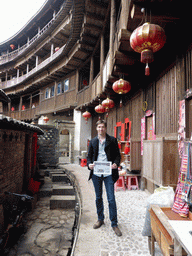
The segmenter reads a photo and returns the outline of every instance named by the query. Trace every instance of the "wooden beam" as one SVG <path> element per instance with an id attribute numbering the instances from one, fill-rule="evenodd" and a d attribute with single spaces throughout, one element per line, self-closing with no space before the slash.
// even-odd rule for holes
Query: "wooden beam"
<path id="1" fill-rule="evenodd" d="M 84 25 L 83 23 L 83 27 L 82 25 L 83 29 L 89 29 L 94 31 L 95 32 L 101 33 L 100 32 L 102 31 L 102 27 L 92 24 L 86 23 Z"/>
<path id="2" fill-rule="evenodd" d="M 133 65 L 135 63 L 135 59 L 132 57 L 126 55 L 119 51 L 116 51 L 115 54 L 115 64 L 124 65 Z"/>
<path id="3" fill-rule="evenodd" d="M 122 42 L 123 41 L 130 41 L 130 37 L 132 33 L 126 29 L 120 29 L 118 36 L 118 41 Z"/>
<path id="4" fill-rule="evenodd" d="M 119 65 L 115 65 L 114 68 L 114 73 L 116 74 L 120 74 L 118 75 L 122 74 L 126 75 L 126 76 L 130 74 L 130 73 L 127 72 L 127 67 Z"/>
<path id="5" fill-rule="evenodd" d="M 105 16 L 100 15 L 95 13 L 87 12 L 86 13 L 86 17 L 97 21 L 104 21 L 105 20 Z"/>
<path id="6" fill-rule="evenodd" d="M 86 46 L 84 47 L 89 46 L 94 48 L 95 47 L 95 43 L 91 42 L 88 40 L 85 41 L 83 37 L 83 40 L 79 40 L 79 42 L 81 45 L 85 45 Z"/>

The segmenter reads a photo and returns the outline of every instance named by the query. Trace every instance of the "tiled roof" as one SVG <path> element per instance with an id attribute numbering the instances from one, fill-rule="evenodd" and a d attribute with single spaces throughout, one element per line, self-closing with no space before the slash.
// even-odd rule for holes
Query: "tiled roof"
<path id="1" fill-rule="evenodd" d="M 2 101 L 6 102 L 10 102 L 11 100 L 10 99 L 2 89 L 0 89 L 0 103 Z"/>
<path id="2" fill-rule="evenodd" d="M 44 131 L 40 128 L 34 125 L 26 123 L 27 122 L 20 121 L 4 115 L 0 114 L 0 129 L 6 129 L 21 130 L 37 132 L 38 135 L 40 135 L 44 134 Z"/>

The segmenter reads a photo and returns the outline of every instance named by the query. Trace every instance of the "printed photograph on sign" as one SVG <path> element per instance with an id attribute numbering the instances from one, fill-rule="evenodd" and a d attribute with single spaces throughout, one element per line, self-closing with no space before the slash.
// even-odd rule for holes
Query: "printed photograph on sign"
<path id="1" fill-rule="evenodd" d="M 97 174 L 102 175 L 100 174 L 105 175 L 110 175 L 112 173 L 111 168 L 111 164 L 113 163 L 106 161 L 107 162 L 103 162 L 95 161 L 94 164 L 94 171 L 93 173 L 97 175 Z"/>

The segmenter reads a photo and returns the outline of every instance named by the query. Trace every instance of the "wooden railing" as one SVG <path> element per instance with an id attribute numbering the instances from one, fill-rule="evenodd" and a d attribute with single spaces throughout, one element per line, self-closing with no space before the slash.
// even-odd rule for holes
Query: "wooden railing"
<path id="1" fill-rule="evenodd" d="M 50 62 L 58 57 L 62 52 L 66 45 L 63 45 L 57 52 L 53 53 L 53 55 L 48 58 L 34 68 L 26 74 L 22 76 L 14 78 L 10 80 L 3 82 L 1 82 L 1 89 L 3 89 L 14 86 L 25 81 L 25 79 L 29 78 L 29 77 L 34 75 L 37 71 L 39 71 L 47 65 L 51 63 Z"/>
<path id="2" fill-rule="evenodd" d="M 11 61 L 16 57 L 21 54 L 30 46 L 39 38 L 48 30 L 55 21 L 61 14 L 63 10 L 63 8 L 61 8 L 55 16 L 39 31 L 38 32 L 37 34 L 24 45 L 13 51 L 4 55 L 0 56 L 0 64 L 3 64 L 7 62 Z"/>
<path id="3" fill-rule="evenodd" d="M 98 73 L 98 74 L 89 86 L 85 87 L 85 88 L 78 92 L 77 97 L 77 105 L 79 106 L 85 103 L 89 102 L 100 94 L 103 90 L 106 83 L 108 79 L 109 73 L 109 69 L 108 69 L 110 57 L 109 59 L 109 53 L 102 68 L 102 69 L 100 73 Z"/>
<path id="4" fill-rule="evenodd" d="M 36 107 L 32 109 L 30 108 L 24 110 L 12 111 L 4 111 L 3 114 L 7 116 L 9 116 L 14 119 L 21 120 L 27 120 L 34 119 L 36 115 L 37 117 L 39 114 L 39 106 L 36 106 Z"/>
<path id="5" fill-rule="evenodd" d="M 75 89 L 68 91 L 56 96 L 55 103 L 55 109 L 56 111 L 62 108 L 63 109 L 64 109 L 66 105 L 66 107 L 70 105 L 74 105 L 76 102 L 76 89 Z"/>

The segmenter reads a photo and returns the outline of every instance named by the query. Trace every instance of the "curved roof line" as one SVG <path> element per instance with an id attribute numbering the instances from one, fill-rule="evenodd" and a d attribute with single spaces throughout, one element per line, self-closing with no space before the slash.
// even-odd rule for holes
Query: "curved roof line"
<path id="1" fill-rule="evenodd" d="M 36 17 L 42 13 L 42 11 L 44 11 L 49 6 L 52 1 L 53 0 L 45 0 L 44 4 L 41 7 L 31 18 L 21 29 L 12 36 L 11 37 L 7 39 L 2 42 L 0 42 L 0 47 L 4 45 L 4 44 L 8 44 L 10 43 L 24 31 L 22 30 L 24 30 L 31 25 L 35 17 Z"/>

